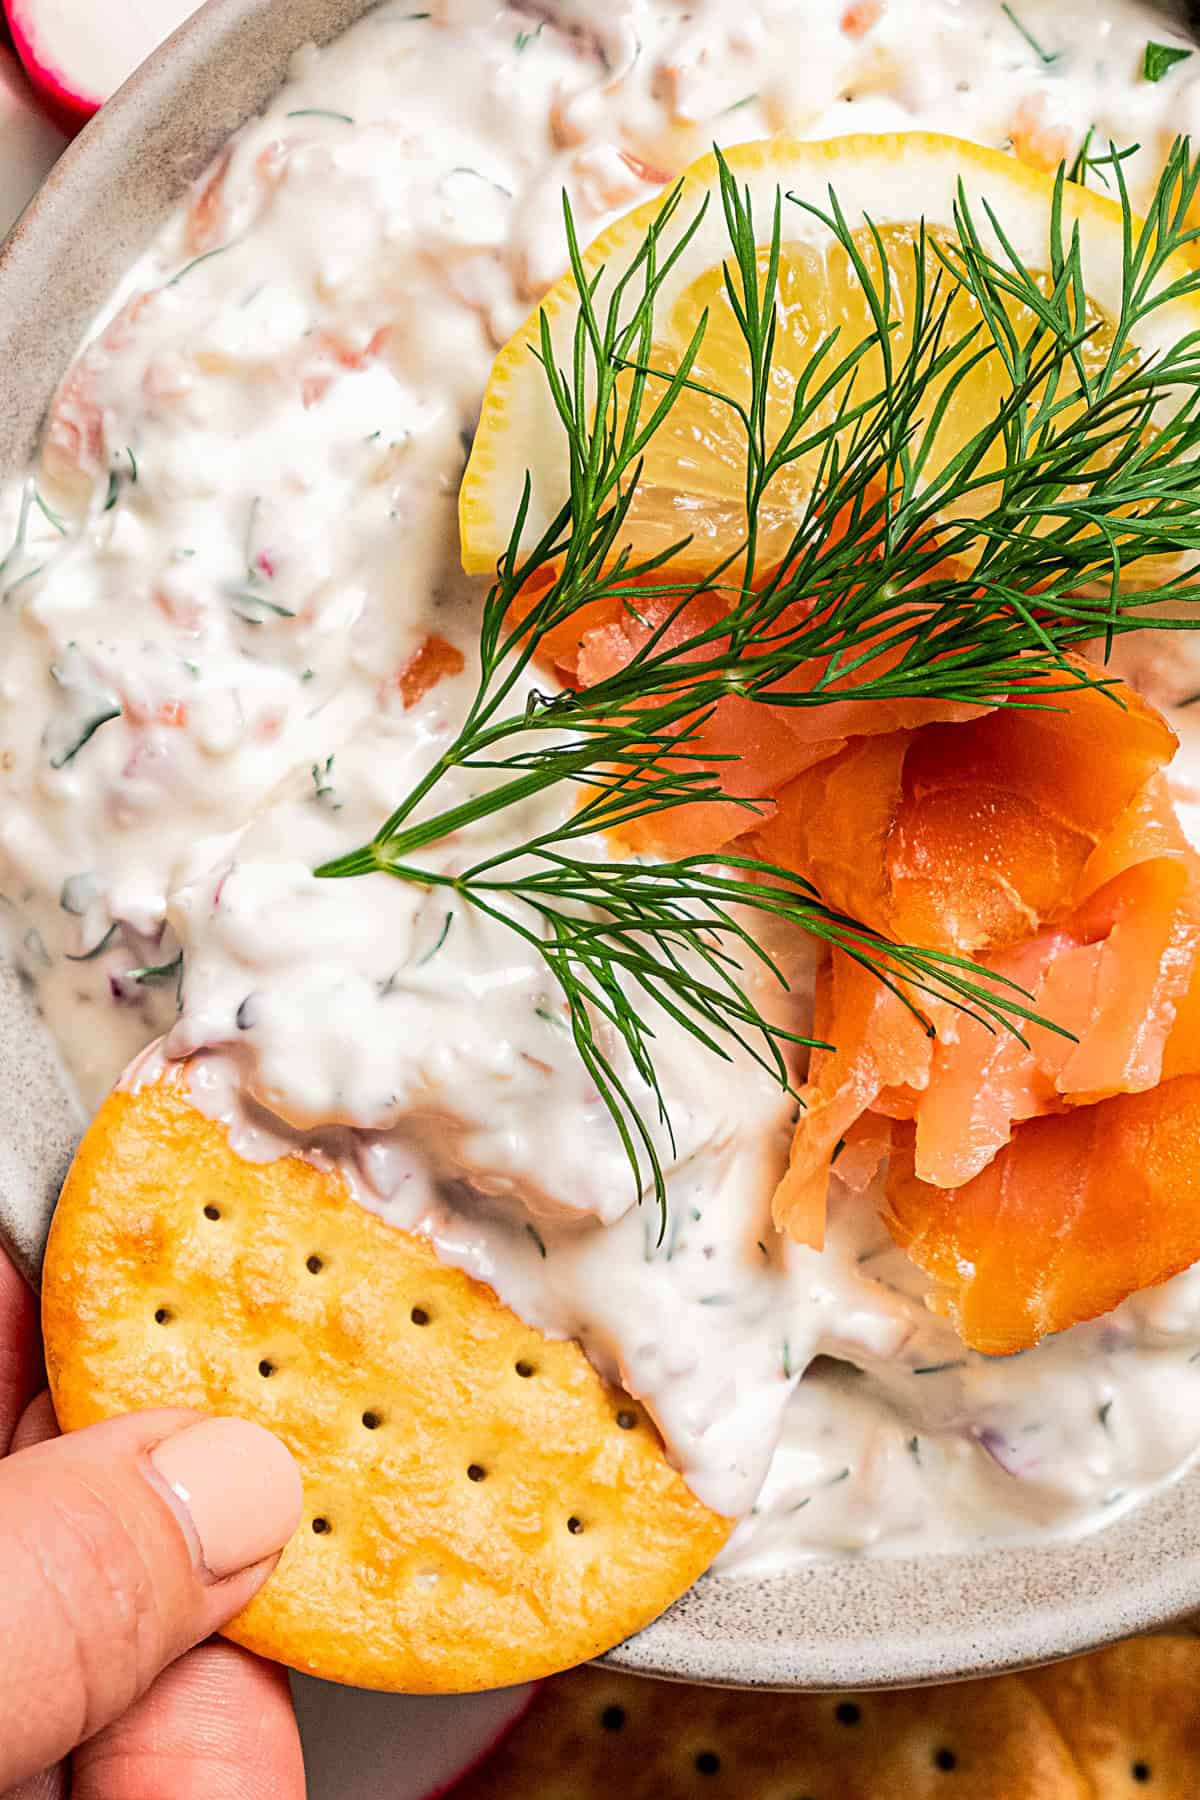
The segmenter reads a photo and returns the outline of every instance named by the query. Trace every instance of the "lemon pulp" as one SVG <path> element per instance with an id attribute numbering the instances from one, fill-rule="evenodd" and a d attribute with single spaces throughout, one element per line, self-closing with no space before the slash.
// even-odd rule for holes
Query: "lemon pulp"
<path id="1" fill-rule="evenodd" d="M 936 416 L 936 433 L 921 479 L 927 483 L 999 413 L 1014 383 L 975 298 L 943 265 L 959 253 L 955 213 L 960 181 L 985 246 L 1003 263 L 1007 255 L 986 222 L 989 207 L 1044 295 L 1053 287 L 1048 273 L 1054 182 L 1003 154 L 928 133 L 805 143 L 774 140 L 729 151 L 727 165 L 750 193 L 761 236 L 768 236 L 776 194 L 785 193 L 765 434 L 769 450 L 790 418 L 797 385 L 830 335 L 837 334 L 821 363 L 822 378 L 861 345 L 865 351 L 804 424 L 806 439 L 830 429 L 847 403 L 878 415 L 889 406 L 884 348 L 867 291 L 846 245 L 792 196 L 827 209 L 832 189 L 851 224 L 851 241 L 876 293 L 889 287 L 887 352 L 896 371 L 910 354 L 916 320 L 940 319 L 939 346 L 971 344 L 925 387 L 911 420 L 918 437 Z M 714 394 L 745 404 L 750 388 L 749 353 L 725 290 L 725 267 L 733 261 L 721 218 L 717 163 L 709 156 L 681 178 L 679 232 L 707 199 L 709 212 L 658 302 L 650 366 L 666 374 L 676 370 L 703 314 L 708 321 L 691 380 L 714 393 L 685 389 L 646 447 L 642 475 L 623 535 L 635 557 L 654 554 L 690 537 L 688 561 L 704 567 L 734 556 L 746 533 L 746 439 L 737 411 Z M 574 278 L 568 274 L 497 358 L 460 497 L 463 562 L 469 572 L 489 573 L 507 544 L 526 469 L 534 489 L 527 543 L 566 493 L 566 437 L 549 404 L 546 377 L 533 355 L 544 311 L 560 365 L 568 369 L 579 304 Z M 1089 295 L 1072 327 L 1090 332 L 1079 359 L 1090 374 L 1111 354 L 1123 280 L 1123 221 L 1120 207 L 1107 198 L 1069 184 L 1061 198 L 1063 236 L 1079 230 Z M 778 471 L 757 509 L 760 568 L 783 556 L 820 473 L 822 447 L 818 444 Z M 658 200 L 617 222 L 584 254 L 585 273 L 614 281 L 627 267 L 662 206 Z M 1009 452 L 996 434 L 978 468 L 974 490 L 951 500 L 941 516 L 986 516 L 989 481 L 999 477 Z M 1037 351 L 1052 348 L 1029 304 L 1010 298 L 1004 311 L 1010 343 Z M 1060 433 L 1080 406 L 1078 370 L 1060 357 L 1053 393 Z M 1155 330 L 1178 337 L 1200 326 L 1200 306 L 1190 299 L 1160 307 Z M 645 413 L 663 390 L 652 378 L 642 405 Z M 976 349 L 987 348 L 963 379 L 958 372 Z M 759 247 L 760 284 L 769 252 Z M 1163 280 L 1179 275 L 1172 259 Z M 946 383 L 954 389 L 938 412 Z"/>

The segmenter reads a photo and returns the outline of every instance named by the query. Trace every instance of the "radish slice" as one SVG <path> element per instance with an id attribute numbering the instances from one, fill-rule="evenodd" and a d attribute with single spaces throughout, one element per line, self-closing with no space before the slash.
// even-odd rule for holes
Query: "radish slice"
<path id="1" fill-rule="evenodd" d="M 62 135 L 38 110 L 28 85 L 15 59 L 0 46 L 0 239 L 5 235 L 61 152 L 65 142 Z"/>
<path id="2" fill-rule="evenodd" d="M 293 1674 L 292 1685 L 304 1750 L 309 1800 L 442 1800 L 452 1800 L 454 1786 L 494 1750 L 532 1702 L 536 1685 L 457 1697 L 412 1697 L 348 1689 Z"/>
<path id="3" fill-rule="evenodd" d="M 198 8 L 198 0 L 120 0 L 107 6 L 95 0 L 3 0 L 15 45 L 46 114 L 73 136 L 159 44 Z"/>

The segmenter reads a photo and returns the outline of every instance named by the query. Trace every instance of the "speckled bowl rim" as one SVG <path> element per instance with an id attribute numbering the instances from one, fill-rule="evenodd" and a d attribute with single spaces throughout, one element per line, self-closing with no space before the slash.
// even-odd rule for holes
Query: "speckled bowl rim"
<path id="1" fill-rule="evenodd" d="M 1200 1472 L 1197 1468 L 1102 1531 L 1081 1539 L 920 1558 L 882 1557 L 816 1562 L 777 1580 L 705 1578 L 666 1615 L 607 1659 L 632 1672 L 718 1684 L 815 1689 L 918 1684 L 1013 1668 L 1081 1650 L 1132 1632 L 1178 1622 L 1200 1607 Z M 11 473 L 28 462 L 49 395 L 88 322 L 180 192 L 238 125 L 261 106 L 282 79 L 291 52 L 306 41 L 328 41 L 368 8 L 369 0 L 211 0 L 149 61 L 68 151 L 0 252 L 0 470 Z M 10 968 L 0 965 L 0 1231 L 33 1281 L 36 1276 L 55 1195 L 83 1121 L 27 993 Z"/>

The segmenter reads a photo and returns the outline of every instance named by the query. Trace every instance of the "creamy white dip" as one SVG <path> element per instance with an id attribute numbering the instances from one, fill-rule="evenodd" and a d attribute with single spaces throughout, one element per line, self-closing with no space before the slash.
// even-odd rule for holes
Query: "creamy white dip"
<path id="1" fill-rule="evenodd" d="M 386 877 L 318 882 L 313 866 L 364 841 L 447 740 L 472 691 L 480 586 L 459 573 L 454 500 L 492 355 L 564 266 L 561 190 L 590 236 L 706 148 L 786 128 L 818 137 L 852 129 L 934 127 L 1058 160 L 1082 142 L 1144 146 L 1125 168 L 1143 193 L 1171 137 L 1200 125 L 1200 56 L 1153 84 L 1140 76 L 1147 39 L 1183 45 L 1166 20 L 1133 0 L 1024 0 L 1009 13 L 994 0 L 718 0 L 672 7 L 640 0 L 564 0 L 544 13 L 475 0 L 390 0 L 327 51 L 301 53 L 289 84 L 132 270 L 62 394 L 41 468 L 0 496 L 6 558 L 0 578 L 0 879 L 10 939 L 85 1098 L 94 1104 L 151 1039 L 191 1061 L 192 1091 L 252 1156 L 297 1143 L 344 1168 L 362 1204 L 432 1241 L 547 1331 L 578 1336 L 598 1365 L 646 1401 L 695 1492 L 742 1521 L 724 1565 L 758 1573 L 815 1553 L 927 1547 L 1094 1525 L 1176 1471 L 1200 1445 L 1200 1276 L 1194 1271 L 1016 1359 L 972 1355 L 923 1305 L 923 1281 L 887 1239 L 871 1198 L 835 1186 L 829 1248 L 820 1256 L 771 1233 L 768 1202 L 786 1152 L 788 1105 L 752 1064 L 722 1064 L 661 1018 L 656 1056 L 675 1131 L 666 1229 L 636 1197 L 616 1134 L 565 1032 L 561 1000 L 541 963 L 506 926 Z M 1200 687 L 1200 665 L 1180 642 L 1144 651 L 1134 671 L 1157 699 L 1183 703 Z M 430 633 L 460 648 L 466 666 L 408 708 L 398 677 Z M 1175 774 L 1190 803 L 1200 755 L 1191 732 Z M 486 827 L 522 842 L 547 805 Z M 447 842 L 430 853 L 447 870 L 461 850 Z M 812 972 L 803 959 L 790 970 L 802 995 Z"/>

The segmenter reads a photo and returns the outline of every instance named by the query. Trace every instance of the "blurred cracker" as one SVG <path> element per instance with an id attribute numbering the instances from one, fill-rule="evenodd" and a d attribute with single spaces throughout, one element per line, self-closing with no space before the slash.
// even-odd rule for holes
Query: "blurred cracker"
<path id="1" fill-rule="evenodd" d="M 453 1790 L 454 1800 L 805 1800 L 1062 1800 L 1092 1799 L 1056 1728 L 1030 1689 L 1017 1677 L 901 1692 L 820 1695 L 761 1693 L 664 1684 L 597 1670 L 581 1670 L 549 1682 L 488 1763 Z"/>
<path id="2" fill-rule="evenodd" d="M 1189 1636 L 1161 1635 L 1135 1638 L 1082 1657 L 1031 1672 L 1024 1676 L 1057 1724 L 1097 1800 L 1116 1800 L 1144 1794 L 1147 1800 L 1194 1800 L 1200 1792 L 1200 1642 Z"/>
<path id="3" fill-rule="evenodd" d="M 178 1080 L 108 1098 L 79 1148 L 53 1223 L 44 1274 L 43 1313 L 49 1381 L 64 1430 L 147 1405 L 181 1404 L 258 1419 L 288 1443 L 305 1475 L 306 1515 L 273 1577 L 227 1633 L 253 1650 L 330 1680 L 412 1692 L 464 1691 L 526 1681 L 597 1655 L 657 1616 L 703 1572 L 731 1525 L 701 1505 L 667 1462 L 657 1433 L 642 1409 L 600 1379 L 575 1343 L 550 1341 L 517 1319 L 487 1288 L 438 1261 L 427 1241 L 392 1229 L 350 1199 L 341 1180 L 294 1156 L 259 1165 L 234 1155 L 223 1128 L 194 1110 Z"/>

